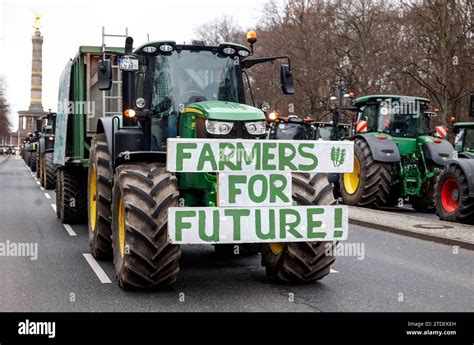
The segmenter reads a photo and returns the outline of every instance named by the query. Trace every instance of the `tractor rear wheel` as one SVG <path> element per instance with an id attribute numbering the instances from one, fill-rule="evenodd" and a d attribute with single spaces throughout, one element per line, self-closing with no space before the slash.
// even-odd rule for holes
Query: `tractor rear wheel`
<path id="1" fill-rule="evenodd" d="M 379 162 L 374 160 L 369 146 L 366 141 L 360 138 L 356 138 L 354 145 L 354 172 L 341 174 L 340 184 L 342 197 L 345 204 L 355 206 L 378 208 L 384 206 L 387 200 L 390 191 L 391 177 L 391 164 Z"/>
<path id="2" fill-rule="evenodd" d="M 474 224 L 474 197 L 469 197 L 469 190 L 468 181 L 462 169 L 457 165 L 450 165 L 441 172 L 437 179 L 435 187 L 435 197 L 436 213 L 441 220 L 456 222 L 460 222 L 468 224 Z"/>
<path id="3" fill-rule="evenodd" d="M 420 196 L 411 196 L 409 199 L 410 203 L 414 209 L 418 212 L 435 212 L 435 207 L 434 198 L 435 190 L 436 176 L 424 182 L 421 188 L 420 192 Z M 428 162 L 428 166 L 439 174 L 442 168 L 441 166 L 436 165 L 432 163 L 430 165 Z"/>
<path id="4" fill-rule="evenodd" d="M 36 172 L 36 152 L 34 151 L 33 150 L 30 154 L 29 164 L 31 172 Z"/>
<path id="5" fill-rule="evenodd" d="M 169 208 L 178 206 L 179 195 L 177 182 L 177 178 L 172 174 L 166 171 L 166 166 L 158 163 L 132 163 L 119 166 L 116 170 L 113 191 L 112 223 L 114 263 L 117 277 L 120 287 L 127 289 L 138 289 L 160 287 L 171 285 L 176 281 L 179 270 L 179 262 L 181 255 L 180 247 L 169 242 L 167 229 Z"/>
<path id="6" fill-rule="evenodd" d="M 41 181 L 41 177 L 42 173 L 41 168 L 41 155 L 37 150 L 36 152 L 36 177 L 40 179 L 40 183 Z"/>
<path id="7" fill-rule="evenodd" d="M 44 177 L 45 175 L 45 167 L 44 158 L 44 154 L 40 154 L 39 157 L 38 162 L 38 166 L 37 171 L 39 171 L 39 175 L 38 177 L 40 181 L 40 185 L 43 187 L 45 187 Z"/>
<path id="8" fill-rule="evenodd" d="M 61 173 L 59 203 L 56 207 L 59 208 L 60 218 L 62 223 L 75 224 L 85 223 L 87 216 L 86 205 L 87 207 L 85 187 L 86 184 L 85 175 L 82 170 L 82 168 L 68 168 L 62 169 Z"/>
<path id="9" fill-rule="evenodd" d="M 112 258 L 112 234 L 111 221 L 112 213 L 111 209 L 112 193 L 112 188 L 109 179 L 111 174 L 109 166 L 111 159 L 108 149 L 105 134 L 98 134 L 92 139 L 89 163 L 88 180 L 88 213 L 89 245 L 93 256 L 97 258 Z"/>
<path id="10" fill-rule="evenodd" d="M 56 182 L 57 168 L 55 164 L 53 162 L 53 152 L 48 152 L 43 155 L 42 163 L 43 165 L 43 174 L 42 178 L 43 182 L 43 187 L 48 190 L 50 189 L 54 189 Z"/>
<path id="11" fill-rule="evenodd" d="M 321 279 L 330 273 L 330 266 L 336 261 L 332 251 L 327 251 L 334 246 L 333 242 L 323 242 L 304 242 L 282 243 L 266 243 L 261 245 L 262 265 L 265 266 L 267 277 L 278 282 L 296 283 L 301 282 L 313 282 Z M 300 205 L 330 205 L 336 203 L 333 193 L 333 185 L 328 182 L 328 175 L 320 173 L 293 173 L 292 181 L 293 183 L 293 199 Z"/>

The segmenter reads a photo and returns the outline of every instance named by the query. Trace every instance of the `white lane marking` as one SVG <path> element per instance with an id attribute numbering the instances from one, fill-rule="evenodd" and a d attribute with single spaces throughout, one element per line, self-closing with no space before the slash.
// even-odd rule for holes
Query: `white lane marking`
<path id="1" fill-rule="evenodd" d="M 330 271 L 330 273 L 340 273 L 338 271 L 331 268 Z"/>
<path id="2" fill-rule="evenodd" d="M 40 182 L 38 181 L 36 181 L 37 185 L 40 185 Z"/>
<path id="3" fill-rule="evenodd" d="M 48 193 L 44 193 L 44 194 L 47 199 L 51 199 L 51 197 Z"/>
<path id="4" fill-rule="evenodd" d="M 46 190 L 44 188 L 40 186 L 40 190 L 42 191 Z"/>
<path id="5" fill-rule="evenodd" d="M 77 236 L 77 235 L 69 224 L 63 224 L 64 227 L 70 236 Z"/>
<path id="6" fill-rule="evenodd" d="M 56 212 L 56 204 L 51 204 L 52 209 L 53 207 L 54 212 Z"/>
<path id="7" fill-rule="evenodd" d="M 91 254 L 87 253 L 83 253 L 83 255 L 91 267 L 92 269 L 99 279 L 101 283 L 111 283 L 110 279 Z"/>

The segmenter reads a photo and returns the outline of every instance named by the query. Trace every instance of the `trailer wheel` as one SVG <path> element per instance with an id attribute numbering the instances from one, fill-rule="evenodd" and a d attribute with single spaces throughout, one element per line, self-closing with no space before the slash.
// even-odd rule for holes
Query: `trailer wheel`
<path id="1" fill-rule="evenodd" d="M 59 198 L 60 204 L 55 206 L 60 208 L 59 212 L 62 223 L 73 224 L 77 224 L 86 223 L 87 215 L 86 207 L 87 207 L 85 186 L 87 182 L 86 183 L 85 175 L 82 168 L 77 168 L 66 168 L 62 170 L 61 177 L 60 194 Z"/>
<path id="2" fill-rule="evenodd" d="M 43 174 L 42 178 L 43 182 L 43 187 L 48 190 L 50 189 L 54 189 L 56 182 L 57 168 L 55 164 L 53 162 L 53 152 L 48 152 L 43 155 L 42 163 L 43 165 Z"/>
<path id="3" fill-rule="evenodd" d="M 334 263 L 335 259 L 334 252 L 327 250 L 334 246 L 334 242 L 322 241 L 317 242 L 272 243 L 261 244 L 262 265 L 265 266 L 267 277 L 278 282 L 296 283 L 301 282 L 313 282 L 321 279 L 330 273 L 330 266 Z M 333 185 L 328 182 L 328 175 L 320 173 L 293 173 L 293 199 L 300 205 L 330 205 L 336 203 L 333 192 Z"/>
<path id="4" fill-rule="evenodd" d="M 120 287 L 127 289 L 140 289 L 167 286 L 172 284 L 176 281 L 179 270 L 179 262 L 181 255 L 180 246 L 169 243 L 167 227 L 169 208 L 177 206 L 179 195 L 176 176 L 166 171 L 165 165 L 154 163 L 135 163 L 121 165 L 116 170 L 113 191 L 112 223 L 113 235 L 113 251 L 116 274 Z"/>
<path id="5" fill-rule="evenodd" d="M 105 134 L 98 134 L 92 139 L 91 146 L 88 175 L 88 220 L 89 245 L 93 256 L 97 258 L 112 258 L 112 234 L 111 221 L 112 213 L 111 208 L 112 194 L 112 190 L 109 178 L 111 174 L 109 166 L 111 159 L 108 149 Z"/>
<path id="6" fill-rule="evenodd" d="M 36 165 L 37 161 L 36 160 L 36 156 L 37 156 L 35 151 L 32 151 L 30 154 L 29 162 L 30 170 L 33 172 L 37 171 L 36 170 Z"/>
<path id="7" fill-rule="evenodd" d="M 57 218 L 61 219 L 61 214 L 60 212 L 61 208 L 60 206 L 62 202 L 61 198 L 62 194 L 63 176 L 63 171 L 62 169 L 58 169 L 57 173 L 56 184 L 55 192 L 56 196 L 56 212 Z"/>
<path id="8" fill-rule="evenodd" d="M 463 171 L 458 165 L 452 164 L 443 170 L 436 181 L 435 190 L 435 195 L 436 213 L 441 220 L 456 222 L 460 222 L 468 224 L 474 224 L 474 197 L 469 197 L 469 188 L 467 179 Z"/>
<path id="9" fill-rule="evenodd" d="M 391 178 L 391 165 L 387 163 L 378 162 L 373 159 L 370 148 L 365 140 L 356 137 L 354 148 L 354 172 L 341 174 L 340 185 L 341 183 L 341 192 L 344 203 L 348 205 L 377 208 L 384 206 L 386 202 L 390 190 Z"/>

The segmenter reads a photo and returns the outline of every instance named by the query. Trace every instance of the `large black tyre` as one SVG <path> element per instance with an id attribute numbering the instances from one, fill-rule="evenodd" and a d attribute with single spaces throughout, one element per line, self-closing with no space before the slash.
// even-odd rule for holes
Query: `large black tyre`
<path id="1" fill-rule="evenodd" d="M 29 167 L 30 165 L 30 152 L 26 150 L 25 151 L 25 155 L 24 160 L 27 166 Z"/>
<path id="2" fill-rule="evenodd" d="M 78 224 L 85 223 L 87 219 L 87 210 L 86 191 L 85 187 L 86 183 L 85 174 L 82 168 L 67 168 L 62 170 L 61 174 L 59 204 L 55 207 L 59 207 L 60 218 L 62 223 L 73 224 Z"/>
<path id="3" fill-rule="evenodd" d="M 36 156 L 36 177 L 40 179 L 41 182 L 41 177 L 42 173 L 41 168 L 41 155 L 39 151 L 37 151 L 35 152 Z"/>
<path id="4" fill-rule="evenodd" d="M 38 170 L 39 172 L 39 176 L 40 183 L 42 187 L 45 187 L 45 183 L 44 179 L 45 173 L 45 169 L 44 154 L 40 154 L 42 155 L 39 155 L 37 172 Z"/>
<path id="5" fill-rule="evenodd" d="M 345 204 L 353 206 L 358 206 L 375 208 L 379 208 L 385 205 L 390 191 L 391 177 L 391 164 L 375 161 L 372 156 L 371 150 L 366 141 L 360 138 L 356 138 L 354 145 L 354 172 L 342 174 L 340 180 L 342 198 Z"/>
<path id="6" fill-rule="evenodd" d="M 224 244 L 214 245 L 215 251 L 217 255 L 222 256 L 230 257 L 231 256 L 248 256 L 257 254 L 260 250 L 260 247 L 258 243 L 244 243 L 242 244 Z"/>
<path id="7" fill-rule="evenodd" d="M 474 224 L 474 197 L 469 197 L 469 188 L 467 179 L 462 169 L 456 164 L 450 165 L 441 172 L 436 181 L 435 190 L 435 197 L 436 213 L 441 220 L 470 224 Z"/>
<path id="8" fill-rule="evenodd" d="M 57 171 L 57 167 L 53 162 L 53 152 L 48 152 L 43 155 L 42 163 L 43 161 L 43 172 L 42 177 L 43 183 L 43 187 L 48 190 L 53 189 L 55 188 L 56 182 Z"/>
<path id="9" fill-rule="evenodd" d="M 413 208 L 415 210 L 419 212 L 431 212 L 431 213 L 435 211 L 435 205 L 434 198 L 435 190 L 436 176 L 424 182 L 421 188 L 420 196 L 414 196 L 410 197 L 409 201 Z M 436 165 L 432 163 L 428 163 L 428 166 L 439 174 L 439 173 L 443 167 Z"/>
<path id="10" fill-rule="evenodd" d="M 31 151 L 30 155 L 29 164 L 30 169 L 32 172 L 36 172 L 36 162 L 37 164 L 36 157 L 36 151 Z"/>
<path id="11" fill-rule="evenodd" d="M 111 158 L 108 149 L 105 134 L 98 134 L 92 139 L 89 163 L 88 178 L 88 221 L 89 245 L 93 256 L 97 258 L 111 258 L 113 253 L 112 248 L 112 230 L 111 223 L 112 213 L 111 209 L 112 195 L 112 188 L 109 179 L 111 173 L 109 165 Z"/>
<path id="12" fill-rule="evenodd" d="M 266 243 L 261 245 L 262 265 L 265 266 L 267 276 L 271 279 L 279 282 L 294 283 L 300 283 L 313 282 L 321 279 L 330 273 L 330 267 L 335 260 L 334 252 L 326 250 L 334 246 L 333 242 L 302 242 L 271 244 Z M 333 193 L 333 185 L 328 182 L 327 174 L 315 173 L 293 173 L 292 181 L 293 183 L 293 200 L 300 205 L 330 205 L 336 203 Z"/>
<path id="13" fill-rule="evenodd" d="M 179 262 L 181 255 L 180 246 L 169 243 L 167 227 L 168 217 L 168 208 L 177 206 L 179 195 L 176 177 L 166 171 L 165 165 L 154 163 L 136 163 L 120 165 L 116 170 L 114 181 L 113 194 L 112 220 L 114 263 L 117 277 L 120 287 L 127 289 L 139 289 L 168 286 L 176 281 L 179 270 Z"/>

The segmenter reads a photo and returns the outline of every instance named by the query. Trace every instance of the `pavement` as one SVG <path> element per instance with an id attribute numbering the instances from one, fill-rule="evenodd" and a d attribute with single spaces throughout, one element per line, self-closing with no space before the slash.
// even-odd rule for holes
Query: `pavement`
<path id="1" fill-rule="evenodd" d="M 264 270 L 260 264 L 260 256 L 221 258 L 215 255 L 213 247 L 204 245 L 184 246 L 180 273 L 177 283 L 168 289 L 132 292 L 121 290 L 116 283 L 113 264 L 109 261 L 97 261 L 88 256 L 87 227 L 83 225 L 64 226 L 56 217 L 53 207 L 55 200 L 54 191 L 41 190 L 40 186 L 21 158 L 12 157 L 0 165 L 0 243 L 29 243 L 37 245 L 37 260 L 19 256 L 0 256 L 0 311 L 178 311 L 278 311 L 282 312 L 319 311 L 369 312 L 373 311 L 472 312 L 474 308 L 473 251 L 447 245 L 372 229 L 368 227 L 351 224 L 348 241 L 343 242 L 337 253 L 338 257 L 329 275 L 318 283 L 293 285 L 275 284 L 266 279 Z"/>
<path id="2" fill-rule="evenodd" d="M 406 212 L 402 212 L 396 213 L 388 211 L 369 209 L 350 206 L 349 211 L 350 223 L 365 226 L 418 238 L 474 250 L 474 226 L 458 223 L 441 221 L 433 214 L 427 214 L 423 217 L 412 215 Z"/>

